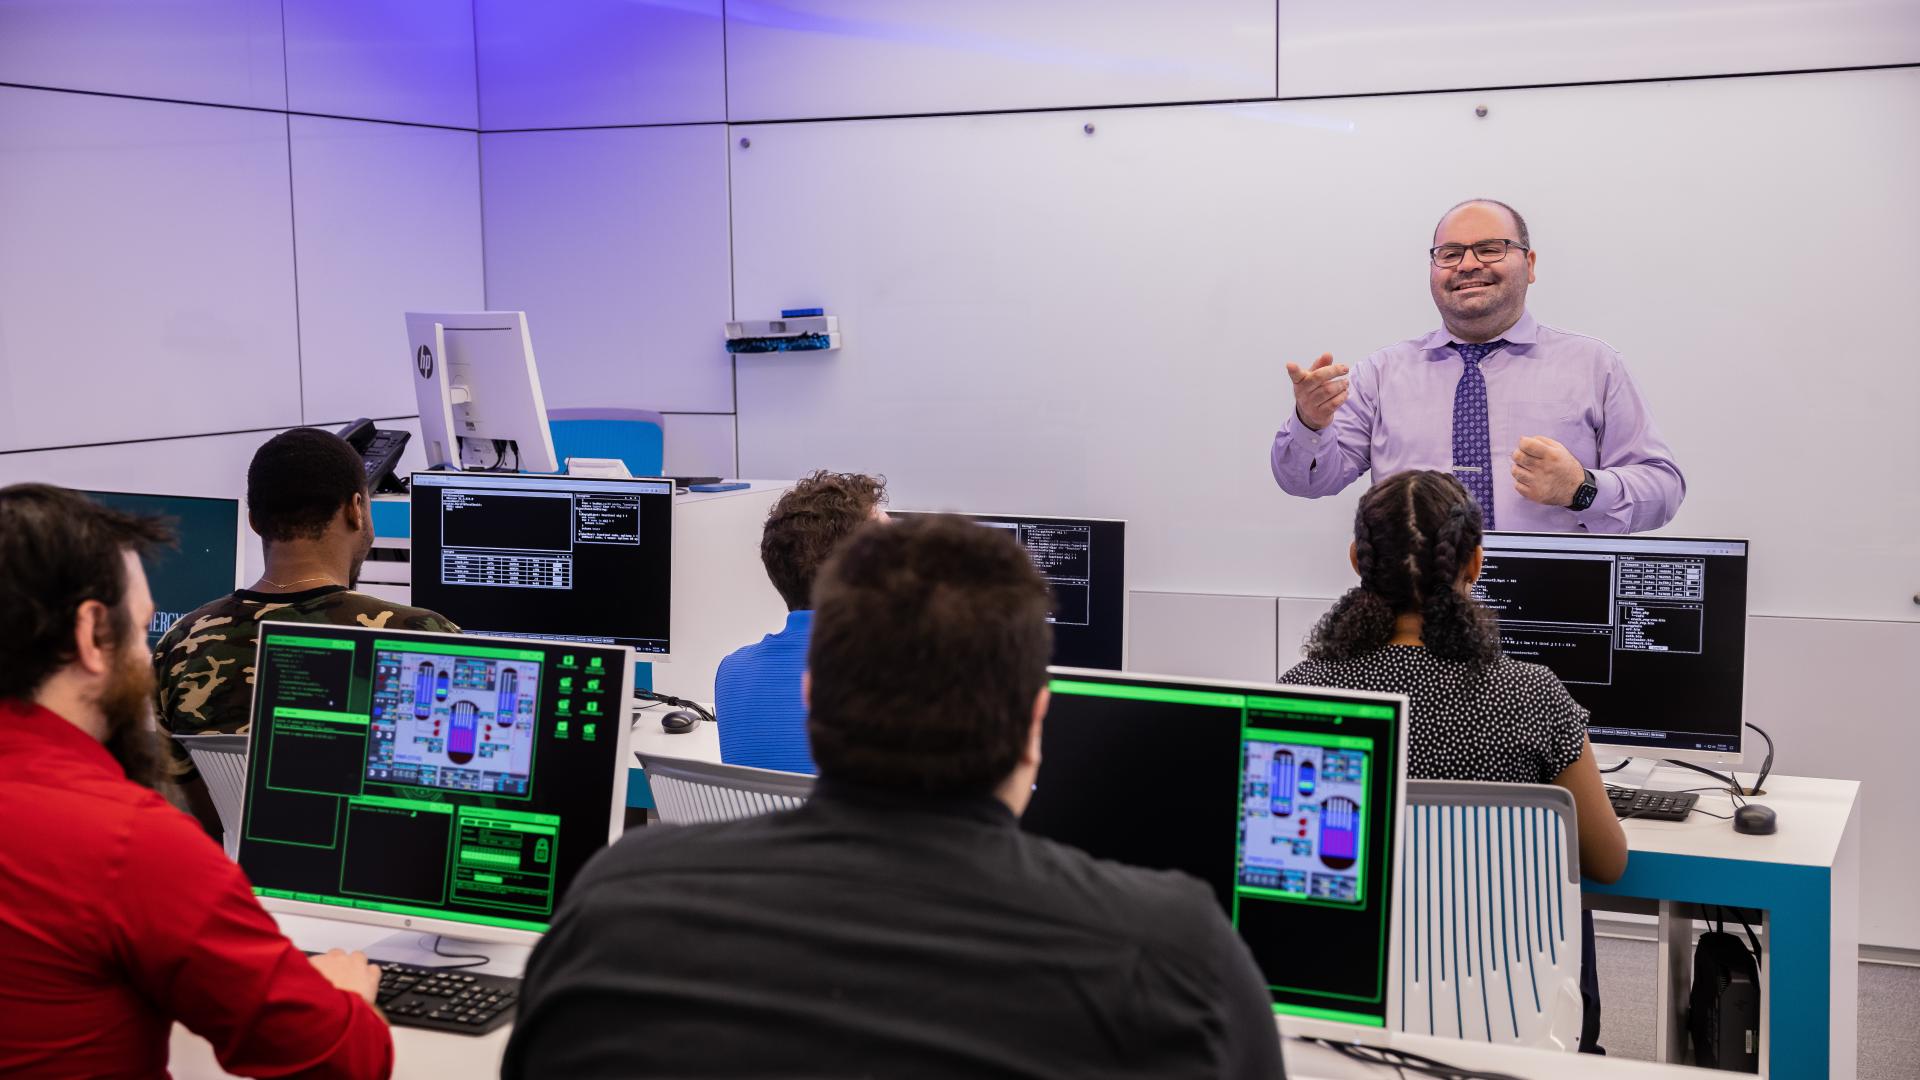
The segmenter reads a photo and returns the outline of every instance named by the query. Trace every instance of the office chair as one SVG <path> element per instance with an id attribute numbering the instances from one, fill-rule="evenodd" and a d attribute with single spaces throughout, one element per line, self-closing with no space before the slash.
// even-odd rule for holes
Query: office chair
<path id="1" fill-rule="evenodd" d="M 642 409 L 590 408 L 566 408 L 548 410 L 549 425 L 557 459 L 564 473 L 568 457 L 617 458 L 624 461 L 630 474 L 637 477 L 662 475 L 664 468 L 664 417 L 657 411 Z"/>
<path id="2" fill-rule="evenodd" d="M 1402 1030 L 1480 1041 L 1577 1051 L 1581 1025 L 1581 902 L 1576 813 L 1572 793 L 1550 785 L 1444 781 L 1407 781 L 1399 876 L 1401 984 L 1390 991 L 1399 995 Z"/>
<path id="3" fill-rule="evenodd" d="M 221 825 L 223 846 L 229 858 L 237 859 L 243 815 L 246 760 L 249 737 L 244 735 L 207 734 L 205 735 L 174 735 L 173 740 L 184 748 L 207 788 Z"/>
<path id="4" fill-rule="evenodd" d="M 662 756 L 643 752 L 638 755 L 662 822 L 666 824 L 689 824 L 735 820 L 801 806 L 811 794 L 815 778 L 809 775 Z"/>

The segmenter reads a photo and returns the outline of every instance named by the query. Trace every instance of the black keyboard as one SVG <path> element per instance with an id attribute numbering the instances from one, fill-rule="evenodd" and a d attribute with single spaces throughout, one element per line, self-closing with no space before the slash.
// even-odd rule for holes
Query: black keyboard
<path id="1" fill-rule="evenodd" d="M 382 973 L 375 1001 L 393 1025 L 472 1035 L 486 1034 L 510 1021 L 519 996 L 521 979 L 467 972 L 445 967 L 421 967 L 375 960 Z"/>
<path id="2" fill-rule="evenodd" d="M 1607 785 L 1607 793 L 1617 817 L 1666 821 L 1684 821 L 1700 797 L 1694 793 L 1668 792 L 1649 789 L 1636 789 Z"/>

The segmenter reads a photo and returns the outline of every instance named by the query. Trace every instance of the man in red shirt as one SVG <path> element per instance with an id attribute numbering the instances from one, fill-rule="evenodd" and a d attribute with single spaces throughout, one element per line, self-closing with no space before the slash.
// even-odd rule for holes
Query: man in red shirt
<path id="1" fill-rule="evenodd" d="M 157 794 L 170 760 L 149 716 L 155 683 L 143 633 L 154 610 L 138 552 L 168 538 L 156 523 L 111 511 L 71 491 L 24 483 L 0 490 L 0 870 L 0 1075 L 164 1076 L 170 1027 L 176 1020 L 209 1040 L 227 1071 L 256 1076 L 386 1077 L 392 1069 L 392 1037 L 372 1002 L 379 974 L 360 954 L 333 953 L 309 960 L 287 940 L 254 898 L 243 874 L 190 818 Z"/>

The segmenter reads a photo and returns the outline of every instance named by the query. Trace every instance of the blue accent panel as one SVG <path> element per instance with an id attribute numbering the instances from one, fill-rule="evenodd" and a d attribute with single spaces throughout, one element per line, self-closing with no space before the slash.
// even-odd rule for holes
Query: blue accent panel
<path id="1" fill-rule="evenodd" d="M 807 308 L 782 309 L 781 318 L 785 319 L 824 316 L 824 309 L 817 307 Z"/>
<path id="2" fill-rule="evenodd" d="M 370 501 L 370 509 L 375 538 L 381 539 L 409 539 L 411 534 L 411 521 L 410 500 L 403 499 L 393 500 L 380 498 Z"/>
<path id="3" fill-rule="evenodd" d="M 623 461 L 633 476 L 660 476 L 664 468 L 664 432 L 658 425 L 643 420 L 607 419 L 556 419 L 549 422 L 557 461 L 564 472 L 568 457 L 617 458 Z"/>
<path id="4" fill-rule="evenodd" d="M 1774 1077 L 1824 1077 L 1831 1073 L 1831 872 L 1827 866 L 1793 865 L 1634 851 L 1621 880 L 1608 886 L 1586 881 L 1582 888 L 1596 895 L 1638 897 L 1767 909 L 1769 952 L 1763 971 L 1767 993 L 1791 992 L 1794 1007 L 1772 1009 L 1767 1071 Z"/>

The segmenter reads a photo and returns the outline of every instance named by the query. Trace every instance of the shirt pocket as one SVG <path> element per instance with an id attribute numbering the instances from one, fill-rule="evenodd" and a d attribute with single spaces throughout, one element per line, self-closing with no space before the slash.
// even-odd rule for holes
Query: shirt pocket
<path id="1" fill-rule="evenodd" d="M 1520 401 L 1514 403 L 1512 415 L 1515 428 L 1511 438 L 1516 447 L 1521 438 L 1531 436 L 1546 436 L 1559 442 L 1587 468 L 1596 467 L 1598 436 L 1584 406 L 1568 401 Z"/>

